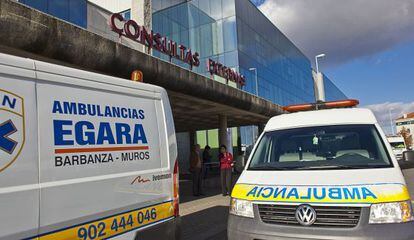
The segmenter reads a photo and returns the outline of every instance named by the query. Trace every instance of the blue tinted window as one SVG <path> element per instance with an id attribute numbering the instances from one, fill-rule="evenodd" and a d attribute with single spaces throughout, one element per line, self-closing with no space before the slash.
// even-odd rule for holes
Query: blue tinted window
<path id="1" fill-rule="evenodd" d="M 124 19 L 129 20 L 131 19 L 131 11 L 129 10 L 127 10 L 121 13 L 121 15 L 122 15 Z"/>
<path id="2" fill-rule="evenodd" d="M 86 28 L 87 26 L 87 4 L 86 0 L 21 0 L 18 1 L 29 6 L 37 9 L 43 12 L 47 13 L 56 17 L 72 23 L 79 26 Z"/>
<path id="3" fill-rule="evenodd" d="M 87 2 L 84 0 L 69 0 L 69 21 L 75 24 L 76 25 L 86 28 L 87 26 Z"/>
<path id="4" fill-rule="evenodd" d="M 48 12 L 52 15 L 67 21 L 69 21 L 69 0 L 49 0 L 48 8 Z"/>
<path id="5" fill-rule="evenodd" d="M 224 49 L 226 52 L 235 50 L 237 47 L 237 36 L 236 23 L 236 19 L 234 16 L 226 19 L 224 19 L 223 24 L 224 45 Z"/>
<path id="6" fill-rule="evenodd" d="M 22 0 L 18 1 L 20 2 L 34 8 L 39 10 L 43 12 L 47 12 L 47 1 L 41 0 Z"/>

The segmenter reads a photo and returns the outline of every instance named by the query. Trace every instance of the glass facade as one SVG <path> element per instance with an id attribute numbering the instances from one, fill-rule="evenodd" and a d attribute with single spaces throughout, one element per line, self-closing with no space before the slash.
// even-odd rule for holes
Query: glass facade
<path id="1" fill-rule="evenodd" d="M 324 79 L 325 97 L 327 101 L 337 100 L 344 99 L 346 99 L 347 98 L 345 94 L 325 75 L 324 74 Z"/>
<path id="2" fill-rule="evenodd" d="M 19 0 L 19 2 L 54 16 L 84 28 L 88 27 L 87 26 L 87 0 Z"/>
<path id="3" fill-rule="evenodd" d="M 131 9 L 129 9 L 127 10 L 124 11 L 119 13 L 123 16 L 123 18 L 126 20 L 130 20 L 131 18 Z"/>
<path id="4" fill-rule="evenodd" d="M 189 1 L 167 0 L 153 0 L 153 30 L 162 34 L 178 43 L 189 47 L 200 54 L 201 67 L 196 67 L 192 70 L 210 77 L 205 65 L 208 58 L 217 61 L 243 74 L 246 78 L 246 86 L 242 89 L 251 93 L 256 93 L 256 71 L 257 73 L 258 95 L 277 104 L 284 105 L 314 101 L 312 70 L 310 61 L 294 44 L 261 13 L 253 3 L 248 0 L 195 0 Z M 325 76 L 325 82 L 327 100 L 343 99 L 347 97 Z M 168 60 L 167 56 L 154 51 L 155 56 Z M 183 67 L 187 67 L 187 65 L 173 58 L 174 63 Z M 254 72 L 248 69 L 257 69 Z"/>
<path id="5" fill-rule="evenodd" d="M 240 72 L 246 76 L 247 81 L 246 90 L 255 94 L 256 89 L 255 72 L 248 69 L 253 68 L 257 69 L 257 79 L 259 96 L 276 103 L 283 105 L 305 102 L 313 102 L 314 98 L 312 74 L 311 65 L 309 59 L 281 32 L 248 0 L 241 0 L 236 2 L 237 31 L 238 39 L 238 48 Z"/>
<path id="6" fill-rule="evenodd" d="M 153 21 L 152 23 L 154 32 L 159 32 L 178 43 L 188 47 L 192 50 L 199 53 L 201 65 L 192 69 L 194 71 L 209 76 L 205 63 L 210 58 L 238 71 L 237 37 L 237 33 L 235 13 L 235 5 L 234 0 L 215 0 L 209 1 L 201 0 L 197 0 L 185 2 L 172 6 L 164 2 L 172 2 L 155 0 L 153 3 L 153 9 L 156 10 L 158 5 L 169 6 L 153 13 Z M 162 54 L 154 51 L 152 55 L 168 60 L 168 56 Z M 187 68 L 187 64 L 183 63 L 179 60 L 173 59 L 173 63 Z"/>
<path id="7" fill-rule="evenodd" d="M 242 89 L 256 95 L 256 86 L 259 96 L 278 104 L 283 105 L 311 102 L 315 101 L 311 62 L 267 17 L 263 15 L 250 0 L 193 0 L 189 1 L 171 0 L 153 0 L 153 30 L 179 43 L 189 47 L 200 54 L 201 67 L 194 67 L 193 71 L 211 77 L 206 67 L 206 61 L 210 58 L 238 71 L 246 77 L 246 86 Z M 332 100 L 343 99 L 347 97 L 325 76 L 325 84 L 326 100 Z M 240 128 L 241 140 L 243 144 L 251 145 L 257 137 L 258 131 L 257 127 L 249 126 Z M 173 58 L 174 63 L 187 69 L 187 65 Z M 154 51 L 153 55 L 168 60 L 167 56 Z M 223 80 L 214 76 L 214 80 Z"/>

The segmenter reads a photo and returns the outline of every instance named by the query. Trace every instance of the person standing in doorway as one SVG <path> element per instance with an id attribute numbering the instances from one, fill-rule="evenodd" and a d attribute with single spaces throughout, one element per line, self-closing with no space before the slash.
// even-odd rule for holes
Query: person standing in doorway
<path id="1" fill-rule="evenodd" d="M 211 162 L 212 157 L 210 151 L 211 147 L 208 145 L 206 145 L 204 149 L 202 157 L 203 157 L 203 171 L 204 179 L 207 178 L 208 172 L 210 167 L 209 163 Z"/>
<path id="2" fill-rule="evenodd" d="M 192 172 L 193 182 L 193 194 L 194 196 L 198 196 L 203 195 L 202 188 L 202 166 L 203 164 L 202 159 L 200 156 L 200 146 L 201 145 L 197 144 L 193 146 L 190 157 L 190 171 Z"/>
<path id="3" fill-rule="evenodd" d="M 234 164 L 233 162 L 233 158 L 232 154 L 227 151 L 227 147 L 225 145 L 221 145 L 220 148 L 220 153 L 219 157 L 220 163 L 220 170 L 221 178 L 222 192 L 223 196 L 228 196 L 231 192 L 232 171 L 232 168 Z"/>

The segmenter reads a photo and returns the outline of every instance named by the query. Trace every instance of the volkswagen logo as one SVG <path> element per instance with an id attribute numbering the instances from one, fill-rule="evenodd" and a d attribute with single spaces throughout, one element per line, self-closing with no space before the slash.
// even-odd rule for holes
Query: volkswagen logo
<path id="1" fill-rule="evenodd" d="M 316 220 L 317 216 L 316 215 L 316 211 L 309 205 L 300 205 L 296 210 L 295 216 L 297 221 L 302 225 L 305 226 L 309 226 L 313 224 Z"/>

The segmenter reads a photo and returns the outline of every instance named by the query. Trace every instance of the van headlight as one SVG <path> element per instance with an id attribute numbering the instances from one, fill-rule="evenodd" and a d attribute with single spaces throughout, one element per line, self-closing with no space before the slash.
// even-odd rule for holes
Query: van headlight
<path id="1" fill-rule="evenodd" d="M 230 214 L 251 218 L 254 218 L 253 207 L 253 205 L 251 201 L 236 199 L 237 198 L 233 198 L 231 199 L 230 208 Z"/>
<path id="2" fill-rule="evenodd" d="M 371 205 L 369 222 L 370 224 L 393 223 L 401 223 L 410 221 L 414 221 L 412 209 L 412 205 L 410 201 L 404 201 L 402 202 L 397 202 L 383 203 L 375 204 Z"/>

